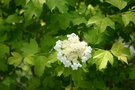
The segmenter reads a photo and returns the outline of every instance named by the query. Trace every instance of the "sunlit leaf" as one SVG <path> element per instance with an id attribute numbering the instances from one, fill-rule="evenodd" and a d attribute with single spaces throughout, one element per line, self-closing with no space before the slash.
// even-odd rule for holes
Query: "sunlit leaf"
<path id="1" fill-rule="evenodd" d="M 52 52 L 48 57 L 48 62 L 47 60 L 46 66 L 50 67 L 51 64 L 56 62 L 57 60 L 57 53 L 56 52 Z"/>
<path id="2" fill-rule="evenodd" d="M 23 60 L 24 64 L 34 65 L 34 56 L 30 55 L 27 56 L 23 58 L 25 59 Z"/>
<path id="3" fill-rule="evenodd" d="M 64 67 L 63 66 L 59 66 L 55 69 L 57 73 L 57 76 L 61 76 L 62 75 L 64 71 Z"/>
<path id="4" fill-rule="evenodd" d="M 114 60 L 112 55 L 110 51 L 104 50 L 100 50 L 100 49 L 96 51 L 95 50 L 93 57 L 94 60 L 93 60 L 96 64 L 98 69 L 101 70 L 106 68 L 107 66 L 107 64 L 108 62 L 113 65 Z"/>
<path id="5" fill-rule="evenodd" d="M 75 25 L 79 25 L 83 23 L 85 24 L 87 22 L 85 18 L 83 17 L 77 17 L 79 18 L 74 18 L 72 21 L 74 26 Z"/>
<path id="6" fill-rule="evenodd" d="M 22 57 L 19 53 L 15 52 L 10 53 L 13 54 L 11 55 L 13 56 L 8 58 L 8 63 L 15 66 L 15 67 L 19 65 L 22 61 Z"/>
<path id="7" fill-rule="evenodd" d="M 122 19 L 124 23 L 125 27 L 126 26 L 131 22 L 133 22 L 135 25 L 135 12 L 129 12 L 131 11 L 127 12 L 123 14 L 122 15 Z"/>
<path id="8" fill-rule="evenodd" d="M 101 15 L 96 15 L 98 16 L 94 16 L 89 19 L 87 23 L 87 26 L 94 25 L 96 25 L 97 29 L 99 29 L 100 32 L 104 32 L 108 26 L 112 28 L 113 29 L 115 29 L 115 25 L 113 21 L 108 17 L 105 17 Z"/>
<path id="9" fill-rule="evenodd" d="M 117 58 L 123 62 L 128 63 L 127 61 L 127 57 L 126 53 L 124 53 L 126 49 L 125 50 L 124 46 L 122 42 L 122 39 L 120 39 L 114 43 L 111 49 L 111 51 L 113 54 L 114 55 L 117 57 L 119 57 Z"/>
<path id="10" fill-rule="evenodd" d="M 41 76 L 44 72 L 45 66 L 47 59 L 45 56 L 37 56 L 34 60 L 34 69 L 35 73 L 37 76 Z"/>
<path id="11" fill-rule="evenodd" d="M 127 6 L 127 2 L 124 0 L 104 0 L 107 2 L 120 9 L 121 10 Z"/>

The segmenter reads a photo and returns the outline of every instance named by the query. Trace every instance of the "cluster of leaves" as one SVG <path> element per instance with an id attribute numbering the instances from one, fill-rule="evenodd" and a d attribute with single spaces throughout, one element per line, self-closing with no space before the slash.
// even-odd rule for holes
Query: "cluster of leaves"
<path id="1" fill-rule="evenodd" d="M 135 80 L 135 61 L 133 48 L 132 50 L 133 56 L 130 55 L 129 48 L 130 46 L 135 47 L 135 5 L 135 0 L 0 0 L 0 89 L 3 90 L 53 90 L 103 90 L 134 90 Z M 67 34 L 73 33 L 73 32 L 79 35 L 79 37 L 87 42 L 93 49 L 92 53 L 92 57 L 83 67 L 78 69 L 74 71 L 70 68 L 65 68 L 57 59 L 56 53 L 53 49 L 55 42 L 59 39 L 64 39 Z M 129 47 L 125 47 L 127 43 Z"/>

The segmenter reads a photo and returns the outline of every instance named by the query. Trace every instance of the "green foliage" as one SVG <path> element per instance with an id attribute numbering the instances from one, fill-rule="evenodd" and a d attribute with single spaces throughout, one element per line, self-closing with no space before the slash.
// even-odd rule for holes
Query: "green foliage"
<path id="1" fill-rule="evenodd" d="M 113 45 L 111 49 L 111 51 L 117 58 L 118 56 L 118 59 L 126 63 L 128 63 L 127 59 L 126 55 L 127 56 L 126 54 L 128 53 L 123 53 L 128 51 L 125 49 L 127 48 L 124 48 L 123 44 L 121 39 L 119 40 L 115 43 Z M 127 51 L 125 51 L 125 50 L 126 50 Z"/>
<path id="2" fill-rule="evenodd" d="M 105 40 L 103 38 L 103 34 L 98 31 L 100 30 L 89 28 L 91 29 L 87 32 L 84 32 L 84 37 L 85 41 L 86 41 L 91 44 L 96 45 L 102 43 L 102 40 Z"/>
<path id="3" fill-rule="evenodd" d="M 11 52 L 11 53 L 13 56 L 8 58 L 8 63 L 15 66 L 15 67 L 19 65 L 22 61 L 22 58 L 20 54 L 15 52 Z"/>
<path id="4" fill-rule="evenodd" d="M 100 30 L 100 32 L 104 32 L 106 30 L 107 26 L 111 27 L 111 28 L 115 29 L 115 25 L 113 21 L 107 17 L 105 17 L 102 15 L 96 15 L 98 16 L 94 15 L 96 16 L 91 17 L 88 21 L 87 25 L 91 25 L 94 24 L 96 25 L 98 30 Z"/>
<path id="5" fill-rule="evenodd" d="M 135 19 L 134 15 L 135 17 L 135 12 L 127 11 L 129 12 L 127 12 L 122 15 L 122 19 L 124 23 L 125 27 L 126 26 L 132 21 L 135 25 Z"/>
<path id="6" fill-rule="evenodd" d="M 135 0 L 0 0 L 0 89 L 3 90 L 135 90 L 135 48 L 135 29 Z M 88 45 L 92 47 L 92 57 L 77 70 L 73 70 L 69 67 L 65 67 L 57 58 L 57 52 L 53 49 L 55 45 L 57 40 L 64 40 L 67 34 L 72 34 L 70 33 L 75 33 L 79 36 L 81 41 L 87 41 Z"/>
<path id="7" fill-rule="evenodd" d="M 24 43 L 22 48 L 20 49 L 22 50 L 24 55 L 32 55 L 36 54 L 39 50 L 38 46 L 35 40 L 33 38 L 32 40 L 31 38 L 30 43 Z"/>
<path id="8" fill-rule="evenodd" d="M 55 9 L 55 8 L 59 8 L 57 9 L 62 13 L 63 13 L 67 12 L 68 8 L 67 5 L 66 7 L 67 1 L 65 0 L 56 0 L 58 1 L 54 0 L 46 0 L 46 3 L 51 11 Z"/>
<path id="9" fill-rule="evenodd" d="M 24 14 L 26 20 L 28 20 L 32 18 L 33 16 L 38 17 L 39 17 L 42 11 L 43 5 L 45 1 L 46 0 L 31 0 L 33 1 L 29 1 L 25 2 L 28 4 L 25 5 L 25 9 Z"/>
<path id="10" fill-rule="evenodd" d="M 6 56 L 5 55 L 9 53 L 9 47 L 4 44 L 0 43 L 0 71 L 6 71 L 8 67 L 8 66 L 5 59 Z"/>
<path id="11" fill-rule="evenodd" d="M 121 10 L 127 6 L 127 2 L 123 0 L 104 0 L 107 2 L 111 4 Z"/>
<path id="12" fill-rule="evenodd" d="M 0 43 L 0 58 L 3 58 L 7 52 L 8 55 L 9 51 L 9 47 L 4 44 Z"/>
<path id="13" fill-rule="evenodd" d="M 34 66 L 35 73 L 36 75 L 41 76 L 44 72 L 45 67 L 46 63 L 46 60 L 47 58 L 43 56 L 39 56 L 35 58 L 37 59 L 34 60 L 34 64 L 35 68 Z"/>
<path id="14" fill-rule="evenodd" d="M 106 50 L 102 50 L 98 49 L 100 50 L 95 51 L 93 55 L 94 63 L 96 63 L 98 69 L 101 70 L 106 68 L 107 66 L 107 64 L 108 62 L 113 65 L 114 59 L 113 61 L 113 57 L 111 53 L 112 52 L 110 52 Z"/>

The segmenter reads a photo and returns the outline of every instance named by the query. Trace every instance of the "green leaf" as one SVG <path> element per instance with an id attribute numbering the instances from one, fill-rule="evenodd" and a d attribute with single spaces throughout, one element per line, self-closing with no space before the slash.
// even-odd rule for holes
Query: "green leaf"
<path id="1" fill-rule="evenodd" d="M 63 73 L 64 77 L 67 77 L 73 73 L 71 71 L 73 70 L 70 68 L 64 68 L 64 72 Z"/>
<path id="2" fill-rule="evenodd" d="M 114 43 L 111 49 L 111 52 L 116 56 L 120 56 L 122 53 L 124 48 L 123 45 L 122 40 L 118 40 L 118 41 Z"/>
<path id="3" fill-rule="evenodd" d="M 0 33 L 0 43 L 5 41 L 7 38 L 7 33 Z"/>
<path id="4" fill-rule="evenodd" d="M 41 38 L 41 41 L 40 46 L 41 52 L 43 52 L 47 53 L 51 50 L 54 45 L 56 41 L 57 40 L 53 39 L 55 38 L 49 35 L 43 35 L 45 36 Z"/>
<path id="5" fill-rule="evenodd" d="M 115 29 L 115 24 L 114 23 L 110 18 L 106 17 L 103 19 L 102 19 L 99 30 L 102 32 L 104 32 L 106 30 L 107 26 L 112 27 L 110 28 Z"/>
<path id="6" fill-rule="evenodd" d="M 125 27 L 126 26 L 131 22 L 133 22 L 135 25 L 135 12 L 128 11 L 130 12 L 127 12 L 123 14 L 122 15 L 122 19 L 124 23 Z"/>
<path id="7" fill-rule="evenodd" d="M 7 61 L 5 60 L 6 56 L 4 55 L 9 53 L 9 47 L 4 44 L 0 43 L 0 71 L 4 71 L 8 70 L 8 68 Z"/>
<path id="8" fill-rule="evenodd" d="M 65 0 L 67 1 L 69 5 L 74 6 L 75 6 L 78 1 L 79 0 Z"/>
<path id="9" fill-rule="evenodd" d="M 31 78 L 28 82 L 26 89 L 27 90 L 36 90 L 38 86 L 39 88 L 40 84 L 40 80 L 41 79 L 37 78 L 33 77 L 35 78 Z"/>
<path id="10" fill-rule="evenodd" d="M 0 58 L 6 57 L 5 56 L 6 52 L 8 55 L 9 51 L 9 47 L 4 44 L 0 43 Z"/>
<path id="11" fill-rule="evenodd" d="M 8 63 L 15 66 L 15 67 L 19 65 L 22 61 L 22 57 L 19 53 L 15 52 L 10 53 L 13 54 L 11 55 L 13 56 L 8 58 Z"/>
<path id="12" fill-rule="evenodd" d="M 50 52 L 52 53 L 48 56 L 48 60 L 46 64 L 47 67 L 50 67 L 51 64 L 56 62 L 57 60 L 57 53 L 55 52 Z"/>
<path id="13" fill-rule="evenodd" d="M 92 17 L 88 20 L 87 25 L 88 26 L 92 25 L 93 24 L 100 24 L 101 20 L 105 17 L 102 15 L 96 15 Z"/>
<path id="14" fill-rule="evenodd" d="M 120 39 L 114 43 L 111 49 L 111 51 L 113 54 L 114 55 L 120 60 L 123 62 L 128 63 L 127 61 L 127 57 L 125 56 L 127 56 L 125 52 L 125 49 L 126 51 L 128 50 L 124 48 L 124 46 L 122 42 L 122 39 Z"/>
<path id="15" fill-rule="evenodd" d="M 85 2 L 80 2 L 78 10 L 79 14 L 85 14 L 86 12 L 87 7 L 86 6 Z"/>
<path id="16" fill-rule="evenodd" d="M 129 79 L 135 79 L 135 67 L 131 67 L 133 68 L 129 69 Z"/>
<path id="17" fill-rule="evenodd" d="M 8 23 L 19 23 L 20 22 L 22 18 L 18 16 L 15 14 L 11 15 L 9 15 L 5 21 Z"/>
<path id="18" fill-rule="evenodd" d="M 1 0 L 2 3 L 4 3 L 4 5 L 8 7 L 11 0 Z"/>
<path id="19" fill-rule="evenodd" d="M 6 87 L 8 86 L 2 83 L 0 83 L 0 86 L 1 90 L 10 90 L 10 87 Z"/>
<path id="20" fill-rule="evenodd" d="M 64 13 L 62 14 L 55 14 L 51 16 L 51 21 L 50 19 L 51 23 L 51 28 L 53 28 L 54 27 L 55 29 L 59 27 L 59 28 L 65 30 L 68 26 L 69 28 L 70 23 L 72 19 L 70 14 L 68 13 Z M 53 24 L 54 26 L 52 26 Z M 57 23 L 57 24 L 56 25 L 56 23 Z"/>
<path id="21" fill-rule="evenodd" d="M 29 72 L 31 70 L 31 66 L 27 64 L 24 64 L 20 65 L 20 68 L 25 72 Z M 18 74 L 22 73 L 18 71 Z"/>
<path id="22" fill-rule="evenodd" d="M 39 48 L 37 43 L 34 39 L 30 39 L 30 43 L 24 43 L 22 48 L 20 49 L 22 50 L 24 55 L 26 56 L 29 55 L 33 55 L 37 53 L 38 51 L 39 53 Z"/>
<path id="23" fill-rule="evenodd" d="M 94 52 L 93 59 L 97 66 L 99 70 L 105 69 L 107 66 L 107 64 L 109 61 L 112 66 L 113 64 L 113 60 L 114 62 L 113 56 L 110 51 L 104 50 L 99 49 L 99 50 Z"/>
<path id="24" fill-rule="evenodd" d="M 127 6 L 127 2 L 123 0 L 104 0 L 108 3 L 109 3 L 118 8 L 121 10 L 125 8 Z"/>
<path id="25" fill-rule="evenodd" d="M 8 69 L 8 65 L 5 59 L 1 58 L 0 59 L 0 71 L 7 71 Z"/>
<path id="26" fill-rule="evenodd" d="M 28 0 L 15 0 L 16 7 L 17 6 L 22 6 L 20 5 L 24 6 L 27 1 Z"/>
<path id="27" fill-rule="evenodd" d="M 32 0 L 32 1 L 36 7 L 40 7 L 38 6 L 42 7 L 45 2 L 47 1 L 45 0 Z"/>
<path id="28" fill-rule="evenodd" d="M 105 17 L 102 15 L 97 15 L 92 17 L 88 20 L 87 25 L 87 26 L 94 25 L 96 25 L 97 29 L 99 29 L 100 32 L 104 32 L 106 30 L 107 26 L 112 27 L 110 28 L 115 29 L 115 24 L 110 18 L 106 17 Z"/>
<path id="29" fill-rule="evenodd" d="M 59 8 L 57 9 L 62 13 L 63 13 L 67 12 L 68 8 L 66 4 L 67 4 L 67 1 L 65 0 L 46 0 L 46 3 L 51 11 L 55 9 L 55 8 Z"/>
<path id="30" fill-rule="evenodd" d="M 6 77 L 2 83 L 8 86 L 10 86 L 10 85 L 15 83 L 15 79 L 11 77 Z"/>
<path id="31" fill-rule="evenodd" d="M 57 19 L 58 19 L 59 24 L 60 28 L 65 30 L 66 28 L 70 26 L 71 16 L 70 14 L 66 13 L 58 15 Z M 54 19 L 53 18 L 53 20 L 54 20 Z"/>
<path id="32" fill-rule="evenodd" d="M 36 58 L 34 60 L 34 69 L 35 73 L 37 76 L 41 76 L 44 72 L 45 67 L 47 59 L 45 56 L 36 56 Z"/>
<path id="33" fill-rule="evenodd" d="M 73 24 L 74 25 L 79 25 L 83 23 L 86 24 L 87 21 L 86 20 L 84 17 L 77 17 L 79 18 L 75 18 L 72 20 Z"/>
<path id="34" fill-rule="evenodd" d="M 75 71 L 74 71 L 71 73 L 72 79 L 75 85 L 75 86 L 79 86 L 80 87 L 85 88 L 89 87 L 90 83 L 86 81 L 88 80 L 85 80 L 85 74 L 82 69 L 80 69 Z M 71 72 L 71 71 L 70 70 L 70 72 Z"/>
<path id="35" fill-rule="evenodd" d="M 89 28 L 91 29 L 87 31 L 89 32 L 84 32 L 83 36 L 84 34 L 84 40 L 91 44 L 95 45 L 100 44 L 100 43 L 103 39 L 104 41 L 103 34 L 98 31 L 100 30 Z"/>
<path id="36" fill-rule="evenodd" d="M 30 1 L 31 0 L 26 0 L 26 4 L 28 4 Z"/>
<path id="37" fill-rule="evenodd" d="M 33 1 L 29 1 L 27 5 L 26 3 L 24 14 L 26 20 L 30 20 L 33 16 L 38 17 L 39 17 L 42 11 L 43 5 L 45 2 L 45 0 L 31 0 Z"/>
<path id="38" fill-rule="evenodd" d="M 60 65 L 58 66 L 57 67 L 55 70 L 57 72 L 57 76 L 59 76 L 59 77 L 63 74 L 64 70 L 64 67 Z"/>
<path id="39" fill-rule="evenodd" d="M 23 61 L 24 63 L 25 64 L 34 65 L 34 56 L 33 55 L 29 55 L 25 57 Z"/>

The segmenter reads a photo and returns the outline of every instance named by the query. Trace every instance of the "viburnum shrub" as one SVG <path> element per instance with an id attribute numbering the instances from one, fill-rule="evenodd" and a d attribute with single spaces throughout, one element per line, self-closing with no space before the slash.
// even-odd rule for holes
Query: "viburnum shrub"
<path id="1" fill-rule="evenodd" d="M 135 0 L 0 0 L 0 90 L 135 90 L 135 24 Z"/>

